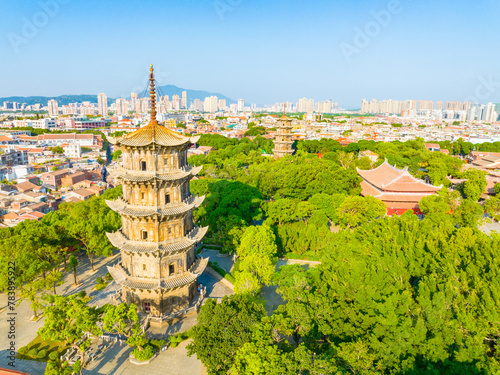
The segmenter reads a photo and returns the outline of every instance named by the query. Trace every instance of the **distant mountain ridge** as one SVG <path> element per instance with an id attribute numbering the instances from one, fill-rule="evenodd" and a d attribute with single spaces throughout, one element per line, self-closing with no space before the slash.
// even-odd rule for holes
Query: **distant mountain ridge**
<path id="1" fill-rule="evenodd" d="M 0 105 L 2 105 L 4 101 L 23 103 L 25 103 L 28 105 L 40 104 L 46 106 L 48 101 L 52 99 L 56 99 L 59 105 L 66 105 L 72 103 L 79 102 L 88 101 L 92 103 L 97 103 L 97 95 L 61 95 L 56 97 L 38 96 L 30 96 L 26 97 L 18 96 L 6 97 L 0 98 Z"/>
<path id="2" fill-rule="evenodd" d="M 71 103 L 82 102 L 87 101 L 93 103 L 97 103 L 97 95 L 88 95 L 82 94 L 80 95 L 71 95 L 49 96 L 30 96 L 26 97 L 18 96 L 4 97 L 0 98 L 0 107 L 4 101 L 23 103 L 30 105 L 39 104 L 46 106 L 49 100 L 56 99 L 59 105 L 67 105 Z M 220 93 L 213 93 L 201 90 L 193 90 L 181 88 L 174 85 L 159 86 L 161 95 L 168 95 L 171 101 L 173 95 L 177 95 L 182 96 L 182 92 L 186 90 L 188 102 L 189 105 L 194 99 L 199 99 L 203 101 L 205 97 L 216 96 L 220 99 L 225 99 L 227 104 L 237 103 L 236 101 Z M 108 97 L 108 106 L 116 99 Z M 140 95 L 143 93 L 137 93 Z"/>

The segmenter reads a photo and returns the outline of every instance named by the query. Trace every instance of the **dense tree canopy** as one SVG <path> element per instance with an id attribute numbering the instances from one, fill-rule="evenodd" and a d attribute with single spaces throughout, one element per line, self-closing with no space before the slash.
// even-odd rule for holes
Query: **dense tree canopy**
<path id="1" fill-rule="evenodd" d="M 248 294 L 240 294 L 223 298 L 219 304 L 213 299 L 208 299 L 201 310 L 197 318 L 198 324 L 192 328 L 193 341 L 187 346 L 189 355 L 195 354 L 204 364 L 210 374 L 226 374 L 233 364 L 235 354 L 239 347 L 245 343 L 250 341 L 252 337 L 252 328 L 266 313 L 263 304 Z"/>
<path id="2" fill-rule="evenodd" d="M 255 188 L 246 184 L 236 181 L 203 179 L 199 180 L 191 181 L 191 191 L 197 196 L 206 195 L 206 198 L 202 206 L 195 212 L 194 216 L 195 220 L 199 220 L 200 225 L 209 225 L 209 229 L 208 240 L 216 243 L 222 245 L 225 252 L 229 252 L 234 251 L 245 228 L 255 220 L 260 220 L 262 216 L 262 212 L 261 208 L 263 201 L 261 193 Z"/>
<path id="3" fill-rule="evenodd" d="M 236 343 L 233 336 L 219 340 L 219 346 L 231 348 L 231 360 L 198 357 L 214 368 L 218 365 L 239 374 L 281 373 L 440 374 L 486 374 L 500 371 L 498 352 L 500 302 L 499 267 L 500 236 L 494 233 L 491 238 L 464 222 L 461 227 L 455 226 L 452 215 L 447 215 L 439 223 L 427 218 L 421 221 L 414 214 L 408 213 L 398 217 L 380 219 L 332 235 L 322 256 L 322 264 L 315 268 L 306 269 L 298 265 L 282 267 L 274 279 L 286 304 L 278 307 L 271 317 L 262 317 L 245 328 L 252 333 Z M 201 343 L 206 343 L 207 334 L 195 336 L 192 346 L 202 353 Z M 221 322 L 204 322 L 204 333 L 221 329 Z M 203 307 L 201 313 L 216 317 L 223 312 L 213 311 L 215 305 L 209 308 Z"/>
<path id="4" fill-rule="evenodd" d="M 263 285 L 270 285 L 274 273 L 277 251 L 275 236 L 270 227 L 264 225 L 260 226 L 252 226 L 247 228 L 242 236 L 240 245 L 236 251 L 240 259 L 238 271 L 235 275 L 236 280 L 235 285 L 235 290 L 239 292 L 246 292 L 256 294 Z"/>

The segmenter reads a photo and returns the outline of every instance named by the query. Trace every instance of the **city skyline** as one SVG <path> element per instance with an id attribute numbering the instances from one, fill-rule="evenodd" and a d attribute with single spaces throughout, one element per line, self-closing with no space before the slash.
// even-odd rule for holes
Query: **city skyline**
<path id="1" fill-rule="evenodd" d="M 313 5 L 296 2 L 249 2 L 219 0 L 194 6 L 190 1 L 180 4 L 158 4 L 121 2 L 120 6 L 92 1 L 81 4 L 59 0 L 47 0 L 39 3 L 3 5 L 10 16 L 0 27 L 1 47 L 10 57 L 0 62 L 0 69 L 10 74 L 3 74 L 0 83 L 0 96 L 60 95 L 75 92 L 94 94 L 105 92 L 110 98 L 122 97 L 133 91 L 140 91 L 144 85 L 144 66 L 153 63 L 157 66 L 159 85 L 170 84 L 222 93 L 234 99 L 243 98 L 246 103 L 262 104 L 295 100 L 305 96 L 316 101 L 330 99 L 347 108 L 357 108 L 361 99 L 389 97 L 463 101 L 480 93 L 480 103 L 500 102 L 500 72 L 495 63 L 500 53 L 494 49 L 495 15 L 500 4 L 488 0 L 480 5 L 445 1 L 439 3 L 400 1 L 380 1 L 331 4 L 320 0 Z M 108 43 L 106 37 L 128 36 Z M 43 57 L 32 64 L 32 56 Z"/>

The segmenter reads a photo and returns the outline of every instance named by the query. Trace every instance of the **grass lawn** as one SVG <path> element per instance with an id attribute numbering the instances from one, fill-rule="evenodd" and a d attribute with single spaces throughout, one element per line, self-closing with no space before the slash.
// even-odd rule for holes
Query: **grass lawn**
<path id="1" fill-rule="evenodd" d="M 218 273 L 223 277 L 229 281 L 234 284 L 235 282 L 235 278 L 229 273 L 225 271 L 225 270 L 218 266 L 217 262 L 213 262 L 209 261 L 209 266 L 210 266 Z"/>
<path id="2" fill-rule="evenodd" d="M 107 282 L 103 282 L 105 283 L 95 284 L 97 285 L 93 288 L 96 290 L 101 290 L 105 288 L 109 283 Z"/>
<path id="3" fill-rule="evenodd" d="M 320 257 L 316 254 L 312 252 L 305 252 L 304 254 L 300 254 L 291 252 L 284 254 L 283 258 L 287 259 L 300 260 L 316 261 L 320 261 Z"/>
<path id="4" fill-rule="evenodd" d="M 64 348 L 64 344 L 60 342 L 48 340 L 44 340 L 41 336 L 37 336 L 36 338 L 29 343 L 26 347 L 27 348 L 26 355 L 22 355 L 18 353 L 16 357 L 23 359 L 39 361 L 46 362 L 50 353 L 54 351 L 58 351 L 62 354 Z M 47 356 L 44 358 L 34 358 L 30 357 L 27 353 L 34 348 L 39 352 L 44 349 L 47 350 Z"/>

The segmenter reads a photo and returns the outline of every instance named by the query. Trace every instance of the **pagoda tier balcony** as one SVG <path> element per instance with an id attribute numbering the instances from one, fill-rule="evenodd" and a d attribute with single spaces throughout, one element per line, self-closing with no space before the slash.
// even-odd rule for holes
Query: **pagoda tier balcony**
<path id="1" fill-rule="evenodd" d="M 293 155 L 294 150 L 285 150 L 273 149 L 273 151 L 272 149 L 273 153 L 286 153 L 291 155 L 292 153 Z"/>
<path id="2" fill-rule="evenodd" d="M 171 277 L 151 279 L 139 277 L 130 276 L 124 268 L 119 263 L 115 266 L 107 266 L 108 271 L 115 281 L 122 286 L 132 289 L 147 290 L 152 290 L 156 291 L 161 290 L 170 290 L 182 287 L 191 283 L 196 280 L 198 276 L 202 274 L 208 264 L 208 258 L 201 258 L 196 260 L 188 271 L 182 274 Z"/>
<path id="3" fill-rule="evenodd" d="M 173 173 L 167 173 L 156 171 L 138 171 L 126 169 L 122 167 L 115 168 L 111 173 L 113 176 L 123 180 L 134 182 L 145 182 L 153 180 L 170 181 L 180 180 L 190 176 L 194 176 L 198 174 L 201 170 L 202 166 L 195 167 L 187 166 L 177 170 Z"/>
<path id="4" fill-rule="evenodd" d="M 137 217 L 146 217 L 155 215 L 160 216 L 175 216 L 184 214 L 198 207 L 203 203 L 205 196 L 197 197 L 192 195 L 179 204 L 170 204 L 153 206 L 137 205 L 133 205 L 128 203 L 122 198 L 113 201 L 107 200 L 105 202 L 112 210 L 122 215 Z"/>
<path id="5" fill-rule="evenodd" d="M 202 239 L 205 235 L 209 226 L 201 228 L 196 225 L 187 236 L 160 242 L 136 241 L 131 240 L 126 237 L 121 230 L 113 233 L 107 233 L 107 236 L 113 246 L 127 253 L 140 253 L 145 254 L 158 252 L 167 253 L 173 253 L 185 250 Z"/>
<path id="6" fill-rule="evenodd" d="M 280 144 L 291 145 L 295 142 L 291 141 L 278 141 L 274 140 L 273 143 L 276 144 Z"/>
<path id="7" fill-rule="evenodd" d="M 291 125 L 277 125 L 276 128 L 277 130 L 282 129 L 291 129 L 294 127 Z"/>

